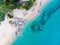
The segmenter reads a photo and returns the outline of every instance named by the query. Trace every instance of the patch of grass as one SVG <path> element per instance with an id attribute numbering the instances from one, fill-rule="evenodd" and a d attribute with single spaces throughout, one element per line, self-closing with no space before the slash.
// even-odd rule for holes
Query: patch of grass
<path id="1" fill-rule="evenodd" d="M 9 18 L 13 18 L 13 16 L 9 14 L 8 15 Z"/>

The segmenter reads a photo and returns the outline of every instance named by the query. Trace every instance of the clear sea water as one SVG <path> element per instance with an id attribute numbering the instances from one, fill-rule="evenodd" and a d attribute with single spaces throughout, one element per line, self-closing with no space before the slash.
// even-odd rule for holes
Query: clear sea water
<path id="1" fill-rule="evenodd" d="M 15 40 L 17 41 L 14 41 L 12 45 L 60 45 L 60 9 L 59 9 L 53 14 L 52 15 L 43 27 L 42 31 L 34 32 L 33 33 L 29 25 L 25 27 L 24 31 L 22 36 L 20 36 Z M 47 9 L 51 7 L 54 5 L 59 1 L 57 0 L 53 0 L 45 6 L 42 11 L 46 10 L 50 11 Z M 39 18 L 41 17 L 37 18 L 37 21 Z M 40 14 L 39 13 L 39 15 L 40 15 Z M 35 19 L 35 21 L 36 21 L 36 20 Z M 32 24 L 32 23 L 31 22 L 31 24 Z"/>

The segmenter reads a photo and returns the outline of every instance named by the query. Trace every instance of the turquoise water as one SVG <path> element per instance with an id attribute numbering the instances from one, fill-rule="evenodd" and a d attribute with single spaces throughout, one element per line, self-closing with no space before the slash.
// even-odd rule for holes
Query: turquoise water
<path id="1" fill-rule="evenodd" d="M 43 27 L 42 31 L 34 32 L 33 33 L 29 24 L 24 30 L 23 35 L 17 38 L 17 40 L 11 45 L 60 45 L 60 9 L 59 9 L 53 14 L 52 15 Z M 53 0 L 53 1 L 49 3 L 49 4 L 44 7 L 43 11 L 47 10 L 51 7 L 55 5 L 58 1 L 59 0 Z M 35 20 L 35 21 L 39 19 L 40 19 L 40 17 Z M 31 25 L 33 24 L 31 23 L 30 23 Z M 40 15 L 40 14 L 39 13 L 39 15 Z"/>

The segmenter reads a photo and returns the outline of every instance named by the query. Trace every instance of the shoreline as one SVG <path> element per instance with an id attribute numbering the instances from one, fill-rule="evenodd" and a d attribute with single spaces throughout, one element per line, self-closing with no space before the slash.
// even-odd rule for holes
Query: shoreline
<path id="1" fill-rule="evenodd" d="M 16 36 L 15 36 L 15 34 L 14 35 L 15 31 L 17 31 L 15 27 L 13 27 L 11 25 L 10 26 L 8 22 L 10 19 L 7 19 L 7 17 L 5 18 L 5 21 L 2 22 L 2 25 L 0 25 L 0 45 L 10 45 L 13 42 Z M 36 17 L 37 17 L 39 12 L 38 11 L 40 10 L 40 2 L 41 0 L 38 1 L 38 0 L 36 0 L 36 2 L 37 4 L 34 5 L 32 8 L 35 8 L 32 10 L 33 12 L 31 12 L 31 10 L 29 10 L 25 13 L 25 16 L 24 13 L 22 13 L 22 12 L 25 12 L 26 10 L 24 10 L 23 11 L 19 9 L 20 10 L 16 9 L 11 12 L 14 14 L 15 17 L 23 18 L 23 19 L 26 19 L 26 21 L 28 21 L 28 22 Z M 42 4 L 42 7 L 41 8 L 45 5 L 45 3 L 47 3 L 48 1 L 47 0 L 44 0 L 42 1 L 43 4 Z M 27 15 L 26 13 L 28 13 Z M 3 32 L 2 30 L 4 30 Z M 2 27 L 4 27 L 2 28 Z M 14 30 L 12 31 L 12 30 Z M 44 1 L 44 2 L 43 2 Z M 21 11 L 21 12 L 20 12 Z M 28 13 L 29 12 L 29 13 Z M 32 14 L 31 14 L 32 13 Z M 32 15 L 33 15 L 33 16 Z M 13 20 L 13 19 L 12 19 Z M 9 28 L 8 27 L 9 27 Z M 20 35 L 20 34 L 19 34 Z M 6 39 L 7 39 L 7 40 Z"/>
<path id="2" fill-rule="evenodd" d="M 39 0 L 40 1 L 36 0 L 36 2 L 35 3 L 37 3 L 36 5 L 34 4 L 34 6 L 32 8 L 34 8 L 34 11 L 31 12 L 32 14 L 28 14 L 24 18 L 29 21 L 33 19 L 38 16 L 39 13 L 40 13 L 40 11 L 42 10 L 42 7 L 48 3 L 48 0 Z M 41 3 L 41 2 L 43 2 Z M 37 2 L 38 2 L 38 3 Z M 40 6 L 41 6 L 41 7 Z"/>

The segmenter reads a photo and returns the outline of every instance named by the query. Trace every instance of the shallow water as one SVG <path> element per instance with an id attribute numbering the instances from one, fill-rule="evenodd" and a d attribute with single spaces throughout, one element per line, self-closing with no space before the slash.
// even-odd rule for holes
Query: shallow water
<path id="1" fill-rule="evenodd" d="M 31 21 L 29 25 L 28 24 L 25 28 L 22 36 L 18 37 L 16 41 L 12 43 L 14 44 L 11 45 L 60 45 L 60 9 L 59 9 L 54 13 L 52 15 L 49 19 L 45 24 L 43 27 L 42 31 L 32 32 L 32 30 L 30 26 L 31 23 L 31 25 L 32 25 Z M 57 4 L 58 0 L 54 1 L 56 0 L 54 0 L 51 2 L 43 8 L 43 12 L 46 10 L 50 9 L 50 8 L 56 4 Z M 34 21 L 37 22 L 36 20 L 38 20 L 41 18 L 39 17 L 35 20 Z M 40 15 L 40 14 L 39 13 L 39 15 Z"/>

